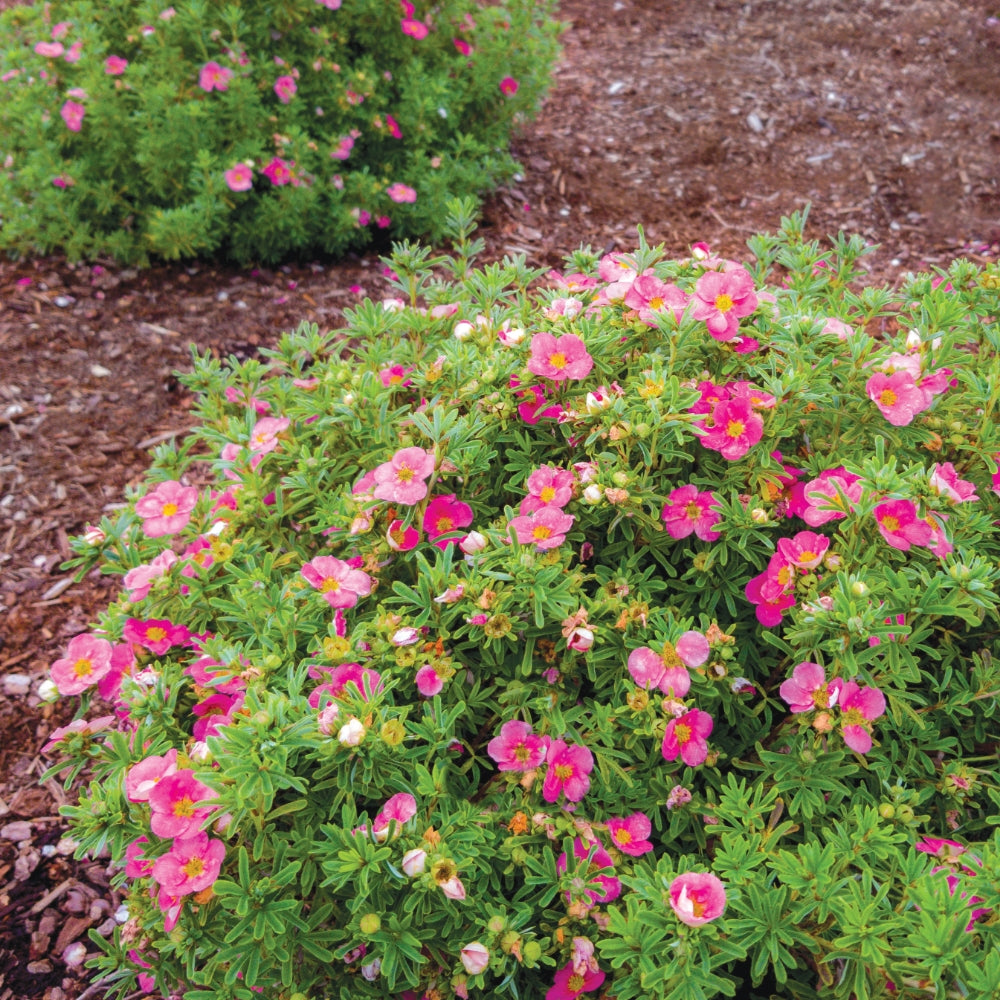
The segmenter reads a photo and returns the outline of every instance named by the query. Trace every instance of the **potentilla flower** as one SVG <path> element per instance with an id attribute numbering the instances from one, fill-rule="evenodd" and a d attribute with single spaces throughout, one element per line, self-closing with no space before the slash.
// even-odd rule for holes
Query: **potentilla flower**
<path id="1" fill-rule="evenodd" d="M 394 519 L 388 527 L 386 537 L 389 547 L 394 551 L 408 551 L 414 548 L 420 542 L 420 531 L 411 525 L 406 525 L 402 519 Z"/>
<path id="2" fill-rule="evenodd" d="M 167 854 L 157 859 L 153 866 L 152 876 L 164 891 L 175 897 L 201 892 L 213 884 L 218 877 L 225 855 L 225 846 L 222 841 L 211 838 L 204 832 L 198 832 L 189 837 L 177 837 Z"/>
<path id="3" fill-rule="evenodd" d="M 444 686 L 444 677 L 430 664 L 424 664 L 416 671 L 415 682 L 419 693 L 424 697 L 428 698 L 433 697 L 441 692 Z"/>
<path id="4" fill-rule="evenodd" d="M 862 478 L 839 467 L 835 469 L 825 471 L 818 477 L 804 484 L 802 488 L 804 507 L 796 507 L 796 511 L 811 527 L 816 527 L 831 520 L 844 518 L 861 499 L 863 488 Z"/>
<path id="5" fill-rule="evenodd" d="M 671 789 L 666 801 L 666 808 L 669 810 L 685 805 L 691 801 L 693 796 L 690 790 L 680 785 L 676 785 Z"/>
<path id="6" fill-rule="evenodd" d="M 145 848 L 151 843 L 146 836 L 140 836 L 127 845 L 125 855 L 126 859 L 125 868 L 125 873 L 128 878 L 142 878 L 150 876 L 153 870 L 154 860 L 146 858 L 144 854 Z"/>
<path id="7" fill-rule="evenodd" d="M 540 386 L 533 386 L 515 391 L 515 397 L 524 401 L 518 404 L 518 413 L 521 419 L 526 423 L 533 426 L 543 419 L 559 419 L 563 411 L 560 405 L 556 404 L 549 405 L 544 389 Z M 510 384 L 512 388 L 517 388 L 518 383 L 516 379 L 512 378 Z"/>
<path id="8" fill-rule="evenodd" d="M 694 708 L 682 715 L 668 720 L 661 749 L 664 760 L 673 761 L 679 755 L 684 763 L 690 766 L 698 766 L 705 761 L 708 751 L 707 740 L 712 731 L 714 724 L 712 715 Z"/>
<path id="9" fill-rule="evenodd" d="M 748 580 L 745 589 L 745 594 L 748 600 L 755 605 L 755 611 L 758 622 L 766 627 L 774 627 L 782 621 L 783 611 L 798 603 L 793 591 L 775 590 L 773 578 L 766 571 Z"/>
<path id="10" fill-rule="evenodd" d="M 312 586 L 319 590 L 329 605 L 334 608 L 350 608 L 357 604 L 359 597 L 366 597 L 372 592 L 373 580 L 367 573 L 352 567 L 345 561 L 329 556 L 318 556 L 302 567 L 301 574 Z"/>
<path id="11" fill-rule="evenodd" d="M 534 770 L 544 762 L 548 746 L 548 738 L 533 734 L 531 725 L 521 720 L 509 720 L 501 726 L 500 733 L 487 744 L 487 752 L 501 771 L 525 771 Z"/>
<path id="12" fill-rule="evenodd" d="M 706 636 L 698 631 L 690 630 L 683 633 L 674 644 L 674 649 L 685 666 L 692 668 L 701 666 L 706 662 L 710 654 L 710 645 Z"/>
<path id="13" fill-rule="evenodd" d="M 960 479 L 952 463 L 935 463 L 932 467 L 929 477 L 930 486 L 937 493 L 954 503 L 978 501 L 974 483 Z"/>
<path id="14" fill-rule="evenodd" d="M 458 536 L 448 539 L 437 540 L 440 536 L 458 531 L 471 525 L 473 518 L 473 513 L 470 506 L 458 500 L 455 494 L 434 496 L 426 507 L 423 522 L 423 528 L 429 540 L 440 549 L 444 549 L 460 540 Z"/>
<path id="15" fill-rule="evenodd" d="M 414 369 L 412 366 L 408 367 L 398 364 L 387 367 L 379 371 L 378 375 L 381 382 L 384 387 L 393 387 L 404 388 L 412 385 L 412 379 L 406 378 Z"/>
<path id="16" fill-rule="evenodd" d="M 154 558 L 151 563 L 135 567 L 128 572 L 123 579 L 123 586 L 129 593 L 129 600 L 134 603 L 141 601 L 148 595 L 154 581 L 165 574 L 178 560 L 176 554 L 171 550 L 167 549 Z"/>
<path id="17" fill-rule="evenodd" d="M 594 632 L 590 628 L 583 626 L 575 626 L 566 637 L 567 648 L 579 652 L 585 652 L 593 646 L 594 640 Z"/>
<path id="18" fill-rule="evenodd" d="M 572 333 L 557 337 L 547 333 L 541 332 L 534 335 L 531 342 L 531 355 L 527 363 L 528 370 L 534 374 L 555 381 L 584 378 L 592 371 L 593 361 L 581 339 Z"/>
<path id="19" fill-rule="evenodd" d="M 826 709 L 834 706 L 839 696 L 839 687 L 833 687 L 827 684 L 824 669 L 821 665 L 808 661 L 799 663 L 793 670 L 792 676 L 783 682 L 779 689 L 779 694 L 788 704 L 793 713 L 807 712 L 816 709 Z"/>
<path id="20" fill-rule="evenodd" d="M 198 500 L 199 492 L 196 487 L 186 487 L 176 481 L 168 481 L 160 483 L 149 493 L 136 502 L 135 511 L 138 516 L 143 519 L 143 531 L 146 536 L 152 538 L 177 533 L 185 527 Z"/>
<path id="21" fill-rule="evenodd" d="M 621 894 L 621 881 L 612 874 L 608 875 L 596 874 L 602 869 L 613 869 L 613 860 L 604 847 L 597 840 L 586 840 L 578 836 L 574 841 L 574 856 L 578 862 L 590 858 L 587 879 L 574 887 L 578 896 L 586 896 L 591 906 L 611 902 Z M 557 869 L 561 874 L 567 872 L 568 860 L 566 853 L 561 853 L 557 860 Z M 566 895 L 572 901 L 574 892 Z M 588 887 L 595 884 L 601 888 L 595 889 Z"/>
<path id="22" fill-rule="evenodd" d="M 581 994 L 596 991 L 603 985 L 606 977 L 604 972 L 599 969 L 588 969 L 582 973 L 575 971 L 572 961 L 556 972 L 553 984 L 546 993 L 545 1000 L 576 1000 Z"/>
<path id="23" fill-rule="evenodd" d="M 50 677 L 62 695 L 72 695 L 81 693 L 88 688 L 97 684 L 111 669 L 112 644 L 106 639 L 89 634 L 80 634 L 69 641 L 65 657 L 55 660 L 50 668 Z"/>
<path id="24" fill-rule="evenodd" d="M 109 728 L 117 721 L 114 715 L 106 715 L 91 720 L 77 719 L 67 725 L 56 728 L 50 735 L 41 752 L 47 754 L 59 744 L 68 738 L 76 737 L 80 740 L 89 740 L 92 736 Z"/>
<path id="25" fill-rule="evenodd" d="M 743 457 L 763 436 L 763 420 L 746 397 L 732 397 L 716 404 L 709 421 L 702 421 L 695 425 L 700 431 L 700 439 L 703 446 L 717 451 L 730 462 Z"/>
<path id="26" fill-rule="evenodd" d="M 279 157 L 274 157 L 262 170 L 263 175 L 269 179 L 274 186 L 283 186 L 293 181 L 293 177 L 292 168 L 295 166 L 294 161 L 287 161 Z"/>
<path id="27" fill-rule="evenodd" d="M 835 690 L 841 714 L 840 721 L 842 735 L 847 746 L 861 754 L 867 753 L 872 748 L 871 727 L 870 722 L 880 717 L 885 712 L 886 704 L 883 693 L 875 687 L 860 687 L 853 681 L 843 681 L 838 678 L 830 683 L 831 692 Z"/>
<path id="28" fill-rule="evenodd" d="M 799 569 L 808 570 L 818 567 L 829 547 L 829 539 L 824 536 L 808 531 L 801 531 L 791 538 L 778 539 L 777 552 L 786 563 Z"/>
<path id="29" fill-rule="evenodd" d="M 724 885 L 714 874 L 693 872 L 677 876 L 670 885 L 669 892 L 671 906 L 679 919 L 688 926 L 697 927 L 719 917 L 725 909 L 726 897 Z"/>
<path id="30" fill-rule="evenodd" d="M 75 101 L 67 100 L 62 106 L 60 110 L 60 114 L 69 130 L 76 132 L 80 131 L 82 127 L 82 123 L 86 110 L 83 105 Z"/>
<path id="31" fill-rule="evenodd" d="M 593 755 L 587 746 L 575 744 L 568 744 L 559 738 L 550 742 L 546 756 L 547 770 L 543 785 L 543 797 L 546 802 L 555 803 L 563 793 L 568 801 L 575 802 L 582 800 L 588 792 L 590 785 L 589 775 L 594 766 Z"/>
<path id="32" fill-rule="evenodd" d="M 366 731 L 364 724 L 356 718 L 351 717 L 340 729 L 338 733 L 338 740 L 343 746 L 352 747 L 357 747 L 365 739 Z"/>
<path id="33" fill-rule="evenodd" d="M 377 841 L 383 842 L 388 838 L 390 822 L 396 823 L 397 827 L 401 827 L 414 817 L 417 811 L 416 800 L 411 794 L 405 792 L 396 794 L 389 798 L 372 823 L 372 834 Z M 396 832 L 397 836 L 401 831 L 397 828 Z"/>
<path id="34" fill-rule="evenodd" d="M 897 371 L 887 375 L 880 372 L 870 377 L 866 383 L 866 392 L 888 421 L 895 426 L 904 426 L 910 424 L 916 415 L 924 410 L 930 405 L 930 401 L 909 372 Z"/>
<path id="35" fill-rule="evenodd" d="M 177 749 L 171 749 L 164 755 L 150 756 L 132 765 L 126 773 L 125 784 L 126 796 L 130 802 L 141 802 L 148 801 L 151 792 L 161 780 L 177 773 Z"/>
<path id="36" fill-rule="evenodd" d="M 665 668 L 662 657 L 649 647 L 638 647 L 629 654 L 627 665 L 634 682 L 641 688 L 648 690 L 654 688 L 658 688 L 664 676 Z"/>
<path id="37" fill-rule="evenodd" d="M 427 854 L 425 850 L 421 848 L 416 848 L 408 851 L 404 854 L 401 863 L 401 867 L 403 871 L 408 877 L 413 878 L 420 874 L 425 870 L 427 859 Z"/>
<path id="38" fill-rule="evenodd" d="M 234 76 L 232 69 L 221 66 L 217 61 L 210 61 L 202 66 L 199 75 L 199 87 L 208 93 L 214 90 L 227 91 L 230 79 Z"/>
<path id="39" fill-rule="evenodd" d="M 649 326 L 657 326 L 657 315 L 669 311 L 678 322 L 681 318 L 689 302 L 689 296 L 675 284 L 664 282 L 653 273 L 643 273 L 634 280 L 624 297 L 624 304 L 627 308 L 637 310 L 641 320 Z"/>
<path id="40" fill-rule="evenodd" d="M 726 385 L 717 385 L 710 381 L 706 380 L 695 383 L 686 383 L 685 387 L 696 388 L 700 394 L 700 399 L 689 407 L 689 412 L 693 414 L 710 414 L 718 403 L 729 398 L 732 394 Z"/>
<path id="41" fill-rule="evenodd" d="M 920 518 L 915 504 L 909 500 L 901 499 L 877 505 L 873 510 L 880 533 L 890 546 L 903 551 L 909 550 L 912 545 L 930 545 L 934 533 L 926 521 Z"/>
<path id="42" fill-rule="evenodd" d="M 700 492 L 695 485 L 687 485 L 673 489 L 668 496 L 661 514 L 668 534 L 675 539 L 685 538 L 693 533 L 699 538 L 705 541 L 714 541 L 720 537 L 720 533 L 711 529 L 718 522 L 720 515 L 716 507 L 716 498 L 712 492 Z"/>
<path id="43" fill-rule="evenodd" d="M 519 84 L 517 80 L 509 76 L 506 76 L 500 81 L 499 88 L 504 95 L 513 95 L 519 88 Z"/>
<path id="44" fill-rule="evenodd" d="M 526 484 L 528 495 L 520 504 L 520 514 L 526 515 L 546 507 L 562 508 L 571 500 L 575 477 L 571 471 L 548 465 L 544 465 L 532 472 L 528 477 Z"/>
<path id="45" fill-rule="evenodd" d="M 721 342 L 730 341 L 739 336 L 739 319 L 749 315 L 757 308 L 758 302 L 752 277 L 742 266 L 721 272 L 715 271 L 706 272 L 697 280 L 692 299 L 692 315 L 694 319 L 705 321 L 710 335 Z"/>
<path id="46" fill-rule="evenodd" d="M 425 480 L 434 472 L 435 461 L 433 453 L 418 447 L 409 447 L 398 450 L 389 461 L 381 464 L 373 471 L 374 479 L 373 496 L 378 499 L 386 500 L 409 506 L 414 505 L 426 497 L 428 490 Z"/>
<path id="47" fill-rule="evenodd" d="M 128 61 L 122 57 L 115 55 L 107 56 L 104 65 L 106 75 L 112 75 L 116 76 L 122 74 L 128 66 Z"/>
<path id="48" fill-rule="evenodd" d="M 191 637 L 191 632 L 186 626 L 174 623 L 165 619 L 154 619 L 144 620 L 129 618 L 123 627 L 123 638 L 125 642 L 132 643 L 143 647 L 160 657 L 173 647 L 187 643 Z"/>
<path id="49" fill-rule="evenodd" d="M 607 822 L 609 832 L 612 842 L 620 851 L 631 856 L 639 856 L 653 849 L 653 845 L 648 839 L 651 832 L 651 823 L 647 815 L 642 812 L 637 812 L 623 818 L 616 817 L 610 818 Z"/>
<path id="50" fill-rule="evenodd" d="M 294 77 L 287 75 L 282 75 L 277 78 L 273 87 L 274 91 L 281 103 L 288 105 L 297 92 L 297 85 Z"/>
<path id="51" fill-rule="evenodd" d="M 184 769 L 163 777 L 150 789 L 148 799 L 151 811 L 150 827 L 157 836 L 165 838 L 188 837 L 195 835 L 204 821 L 212 811 L 211 807 L 203 803 L 215 797 L 215 792 L 196 778 L 192 770 Z"/>
<path id="52" fill-rule="evenodd" d="M 415 189 L 407 185 L 400 182 L 395 182 L 386 189 L 387 196 L 393 201 L 397 203 L 414 203 L 417 198 L 417 193 Z"/>
<path id="53" fill-rule="evenodd" d="M 228 187 L 234 192 L 244 192 L 252 189 L 253 177 L 253 171 L 251 167 L 244 163 L 239 163 L 230 169 L 224 172 L 224 178 Z"/>
<path id="54" fill-rule="evenodd" d="M 534 544 L 540 551 L 558 547 L 564 541 L 575 520 L 574 516 L 566 514 L 557 507 L 544 507 L 530 515 L 516 517 L 509 522 L 509 529 L 515 533 L 518 543 L 523 545 Z"/>

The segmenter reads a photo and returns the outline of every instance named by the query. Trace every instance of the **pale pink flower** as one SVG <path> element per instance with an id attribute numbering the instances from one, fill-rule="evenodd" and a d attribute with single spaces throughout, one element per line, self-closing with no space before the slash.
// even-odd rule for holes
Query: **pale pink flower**
<path id="1" fill-rule="evenodd" d="M 567 648 L 573 650 L 581 652 L 585 652 L 593 646 L 594 640 L 594 632 L 589 628 L 585 626 L 576 626 L 570 630 L 569 634 L 566 636 Z"/>
<path id="2" fill-rule="evenodd" d="M 680 320 L 689 302 L 688 295 L 675 284 L 664 282 L 653 273 L 643 273 L 634 280 L 624 297 L 624 304 L 627 308 L 637 310 L 642 321 L 651 326 L 657 326 L 657 315 L 668 311 L 672 313 L 675 320 Z"/>
<path id="3" fill-rule="evenodd" d="M 506 76 L 500 81 L 499 88 L 504 95 L 512 95 L 516 93 L 519 88 L 519 83 L 516 79 L 509 76 Z"/>
<path id="4" fill-rule="evenodd" d="M 641 688 L 648 689 L 659 687 L 664 675 L 665 669 L 662 657 L 650 648 L 645 646 L 634 649 L 629 655 L 627 665 L 634 682 Z"/>
<path id="5" fill-rule="evenodd" d="M 277 78 L 273 88 L 281 103 L 288 105 L 297 92 L 297 85 L 294 77 L 287 75 L 282 75 Z"/>
<path id="6" fill-rule="evenodd" d="M 700 439 L 703 446 L 720 452 L 723 458 L 733 462 L 741 458 L 763 437 L 763 420 L 746 397 L 735 396 L 716 404 L 709 421 L 701 421 L 695 426 L 701 431 Z"/>
<path id="7" fill-rule="evenodd" d="M 415 676 L 415 682 L 419 693 L 424 697 L 430 698 L 440 693 L 444 686 L 444 679 L 432 665 L 426 663 L 418 669 Z"/>
<path id="8" fill-rule="evenodd" d="M 171 550 L 167 549 L 154 558 L 149 564 L 143 564 L 130 570 L 123 578 L 123 585 L 129 593 L 129 600 L 134 603 L 141 601 L 148 595 L 154 581 L 165 574 L 178 561 L 175 553 Z"/>
<path id="9" fill-rule="evenodd" d="M 668 496 L 661 513 L 667 532 L 673 539 L 681 539 L 693 533 L 699 538 L 705 541 L 714 541 L 720 537 L 720 533 L 713 530 L 720 517 L 716 506 L 717 500 L 712 492 L 700 492 L 695 485 L 687 485 L 673 489 Z"/>
<path id="10" fill-rule="evenodd" d="M 607 822 L 608 828 L 612 843 L 622 852 L 631 856 L 639 856 L 653 849 L 653 845 L 648 839 L 651 832 L 651 823 L 647 815 L 642 812 L 636 812 L 625 818 L 612 817 Z"/>
<path id="11" fill-rule="evenodd" d="M 81 693 L 88 688 L 97 684 L 111 669 L 112 645 L 107 639 L 86 633 L 78 635 L 71 639 L 67 647 L 66 656 L 53 662 L 50 668 L 50 677 L 61 695 L 72 695 Z"/>
<path id="12" fill-rule="evenodd" d="M 234 76 L 232 69 L 221 66 L 217 61 L 210 61 L 203 65 L 199 74 L 199 86 L 208 93 L 214 90 L 227 91 L 230 79 Z"/>
<path id="13" fill-rule="evenodd" d="M 830 685 L 831 691 L 835 691 L 841 714 L 840 725 L 845 744 L 858 753 L 865 754 L 871 749 L 872 743 L 870 722 L 884 714 L 886 707 L 884 695 L 877 687 L 861 687 L 853 681 L 843 681 L 838 678 L 832 681 Z"/>
<path id="14" fill-rule="evenodd" d="M 83 105 L 72 100 L 67 100 L 61 107 L 60 113 L 68 129 L 75 132 L 80 132 L 86 108 Z"/>
<path id="15" fill-rule="evenodd" d="M 203 821 L 210 815 L 212 808 L 203 803 L 215 797 L 215 792 L 196 778 L 192 770 L 179 770 L 163 777 L 150 789 L 148 799 L 151 811 L 150 824 L 153 833 L 163 838 L 190 837 L 197 833 Z"/>
<path id="16" fill-rule="evenodd" d="M 604 983 L 606 976 L 602 970 L 588 968 L 584 973 L 576 972 L 571 961 L 556 972 L 553 984 L 546 993 L 545 1000 L 576 1000 L 583 993 L 588 993 L 598 990 Z"/>
<path id="17" fill-rule="evenodd" d="M 225 846 L 222 841 L 211 838 L 204 832 L 196 832 L 190 836 L 175 839 L 169 852 L 157 859 L 152 868 L 152 876 L 165 892 L 174 897 L 178 897 L 203 891 L 213 884 L 218 877 L 225 855 Z"/>
<path id="18" fill-rule="evenodd" d="M 569 744 L 560 739 L 550 741 L 546 756 L 548 766 L 543 785 L 543 797 L 546 802 L 552 803 L 557 801 L 561 794 L 565 795 L 567 801 L 576 802 L 584 798 L 590 786 L 589 775 L 594 766 L 593 755 L 585 745 Z"/>
<path id="19" fill-rule="evenodd" d="M 914 544 L 925 546 L 931 544 L 934 533 L 930 525 L 918 516 L 916 505 L 911 500 L 901 499 L 876 505 L 873 512 L 880 532 L 889 545 L 905 552 Z"/>
<path id="20" fill-rule="evenodd" d="M 593 366 L 593 360 L 581 339 L 572 333 L 557 337 L 547 333 L 541 332 L 534 335 L 531 342 L 531 355 L 527 364 L 528 370 L 534 374 L 555 381 L 586 378 Z"/>
<path id="21" fill-rule="evenodd" d="M 64 58 L 67 63 L 74 64 L 80 60 L 82 52 L 83 43 L 79 40 L 71 44 L 71 45 L 66 52 Z"/>
<path id="22" fill-rule="evenodd" d="M 723 913 L 726 905 L 726 895 L 723 883 L 712 873 L 691 872 L 677 876 L 672 882 L 669 889 L 670 904 L 678 918 L 687 925 L 697 927 L 717 918 Z"/>
<path id="23" fill-rule="evenodd" d="M 473 513 L 470 506 L 458 500 L 455 494 L 435 496 L 431 499 L 426 508 L 423 520 L 423 529 L 429 541 L 442 550 L 461 540 L 458 536 L 448 539 L 437 540 L 440 536 L 458 531 L 471 525 L 473 518 Z"/>
<path id="24" fill-rule="evenodd" d="M 171 480 L 159 483 L 154 489 L 136 502 L 135 511 L 138 516 L 143 519 L 143 530 L 146 537 L 154 538 L 179 532 L 188 524 L 191 514 L 198 500 L 199 492 L 196 487 L 185 487 L 180 482 Z"/>
<path id="25" fill-rule="evenodd" d="M 792 538 L 782 538 L 777 541 L 777 551 L 785 562 L 797 568 L 806 570 L 818 567 L 829 547 L 829 539 L 824 536 L 808 531 L 800 531 Z"/>
<path id="26" fill-rule="evenodd" d="M 359 597 L 365 597 L 371 593 L 373 584 L 372 579 L 368 574 L 344 561 L 331 556 L 317 556 L 302 567 L 301 574 L 312 586 L 318 589 L 329 605 L 334 608 L 350 608 L 357 604 Z"/>
<path id="27" fill-rule="evenodd" d="M 712 731 L 714 724 L 711 714 L 696 709 L 692 709 L 684 714 L 668 721 L 664 735 L 661 750 L 664 760 L 673 761 L 679 755 L 684 763 L 689 766 L 698 766 L 705 761 L 708 751 L 707 740 Z"/>
<path id="28" fill-rule="evenodd" d="M 460 953 L 460 960 L 467 974 L 472 975 L 478 975 L 484 972 L 488 967 L 490 959 L 490 951 L 477 940 L 463 947 Z"/>
<path id="29" fill-rule="evenodd" d="M 807 661 L 798 663 L 793 670 L 792 676 L 784 681 L 779 688 L 779 694 L 786 702 L 793 713 L 807 712 L 816 709 L 825 709 L 833 706 L 837 699 L 837 689 L 830 687 L 827 683 L 824 668 L 817 663 Z"/>
<path id="30" fill-rule="evenodd" d="M 575 519 L 573 515 L 565 514 L 557 507 L 544 507 L 530 515 L 516 517 L 509 522 L 509 529 L 515 533 L 518 543 L 523 545 L 534 544 L 540 551 L 557 547 L 562 544 Z"/>
<path id="31" fill-rule="evenodd" d="M 126 797 L 132 802 L 141 802 L 148 801 L 150 793 L 162 779 L 170 776 L 177 772 L 177 749 L 171 749 L 164 755 L 150 756 L 132 765 L 126 773 L 125 782 Z"/>
<path id="32" fill-rule="evenodd" d="M 433 452 L 415 446 L 398 450 L 389 461 L 381 464 L 373 470 L 374 482 L 373 496 L 378 499 L 386 500 L 409 506 L 414 505 L 426 497 L 428 490 L 426 480 L 434 471 L 435 461 Z"/>
<path id="33" fill-rule="evenodd" d="M 844 518 L 861 499 L 863 491 L 862 478 L 839 467 L 834 469 L 824 471 L 820 476 L 806 483 L 802 488 L 802 493 L 805 503 L 804 507 L 796 507 L 796 511 L 811 527 L 816 527 L 831 520 Z"/>
<path id="34" fill-rule="evenodd" d="M 391 823 L 396 823 L 397 827 L 401 827 L 414 817 L 417 811 L 416 800 L 411 794 L 403 792 L 394 795 L 388 799 L 373 821 L 372 826 L 372 834 L 377 841 L 382 842 L 388 838 Z M 401 830 L 397 829 L 395 834 L 399 834 Z"/>
<path id="35" fill-rule="evenodd" d="M 866 383 L 866 392 L 888 421 L 895 426 L 904 426 L 910 424 L 918 413 L 926 409 L 930 404 L 922 389 L 917 385 L 908 371 L 896 371 L 889 375 L 879 372 L 870 377 Z"/>
<path id="36" fill-rule="evenodd" d="M 932 467 L 929 479 L 930 486 L 935 492 L 954 503 L 978 500 L 974 483 L 960 479 L 952 463 L 947 462 L 942 464 L 937 462 Z"/>
<path id="37" fill-rule="evenodd" d="M 543 762 L 547 753 L 548 741 L 546 737 L 534 735 L 529 724 L 520 720 L 509 720 L 501 726 L 499 734 L 488 743 L 487 752 L 501 771 L 528 771 L 539 767 Z"/>
<path id="38" fill-rule="evenodd" d="M 520 514 L 526 515 L 546 507 L 562 508 L 570 501 L 575 479 L 572 472 L 552 466 L 544 465 L 532 472 L 528 477 L 526 484 L 529 494 L 520 504 Z"/>
<path id="39" fill-rule="evenodd" d="M 340 9 L 343 0 L 316 0 L 317 3 L 331 10 L 336 10 Z"/>
<path id="40" fill-rule="evenodd" d="M 710 271 L 703 274 L 696 283 L 692 301 L 692 317 L 697 320 L 704 320 L 712 337 L 723 342 L 733 340 L 739 336 L 739 319 L 753 313 L 758 304 L 752 276 L 742 266 L 722 272 Z"/>
<path id="41" fill-rule="evenodd" d="M 401 29 L 403 33 L 418 40 L 425 38 L 429 32 L 429 25 L 422 21 L 411 18 L 406 18 L 401 20 Z"/>
<path id="42" fill-rule="evenodd" d="M 112 715 L 106 715 L 91 720 L 77 719 L 67 725 L 56 728 L 49 736 L 48 740 L 41 749 L 41 753 L 48 753 L 68 737 L 75 736 L 88 739 L 94 735 L 109 728 L 117 722 L 116 717 Z"/>
<path id="43" fill-rule="evenodd" d="M 393 201 L 397 203 L 414 203 L 417 198 L 417 193 L 415 189 L 407 185 L 400 182 L 395 182 L 386 189 L 387 196 Z"/>
<path id="44" fill-rule="evenodd" d="M 243 192 L 251 189 L 253 182 L 253 171 L 251 167 L 244 163 L 237 163 L 234 167 L 224 172 L 224 178 L 228 187 L 235 192 Z"/>
<path id="45" fill-rule="evenodd" d="M 674 644 L 675 651 L 686 667 L 699 667 L 706 662 L 710 654 L 710 645 L 706 636 L 699 632 L 690 630 L 683 633 Z"/>
<path id="46" fill-rule="evenodd" d="M 104 65 L 106 74 L 115 76 L 123 74 L 128 65 L 128 61 L 124 58 L 116 55 L 111 55 L 106 58 Z"/>
<path id="47" fill-rule="evenodd" d="M 692 794 L 690 790 L 680 785 L 675 785 L 669 793 L 665 804 L 667 809 L 670 810 L 688 804 L 692 799 Z"/>
<path id="48" fill-rule="evenodd" d="M 35 53 L 47 58 L 57 58 L 63 55 L 64 51 L 64 46 L 59 41 L 47 42 L 44 41 L 36 43 L 34 47 Z"/>

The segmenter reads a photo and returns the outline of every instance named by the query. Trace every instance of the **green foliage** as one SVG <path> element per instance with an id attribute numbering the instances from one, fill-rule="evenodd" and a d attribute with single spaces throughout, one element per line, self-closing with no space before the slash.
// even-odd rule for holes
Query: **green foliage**
<path id="1" fill-rule="evenodd" d="M 512 129 L 536 112 L 550 79 L 557 50 L 554 2 L 450 0 L 401 4 L 392 0 L 230 0 L 178 0 L 172 7 L 155 0 L 61 0 L 0 13 L 0 248 L 16 254 L 62 250 L 72 259 L 112 256 L 125 264 L 219 255 L 241 262 L 276 260 L 293 255 L 334 254 L 408 235 L 440 236 L 451 198 L 486 193 L 511 175 L 515 167 L 507 148 Z M 236 168 L 245 171 L 246 184 L 228 182 Z"/>

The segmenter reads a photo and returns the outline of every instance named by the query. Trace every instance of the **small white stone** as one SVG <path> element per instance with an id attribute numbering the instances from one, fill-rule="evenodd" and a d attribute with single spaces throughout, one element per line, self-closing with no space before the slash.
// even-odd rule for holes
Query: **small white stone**
<path id="1" fill-rule="evenodd" d="M 94 377 L 103 378 L 111 376 L 112 372 L 104 366 L 97 364 L 93 364 L 90 368 L 91 373 Z"/>
<path id="2" fill-rule="evenodd" d="M 11 673 L 4 676 L 3 681 L 3 689 L 5 694 L 9 696 L 22 696 L 29 693 L 31 686 L 31 677 L 24 674 Z"/>

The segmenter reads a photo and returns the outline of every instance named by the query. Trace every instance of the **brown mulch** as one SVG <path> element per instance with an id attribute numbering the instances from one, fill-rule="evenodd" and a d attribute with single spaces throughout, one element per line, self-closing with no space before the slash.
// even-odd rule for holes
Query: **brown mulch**
<path id="1" fill-rule="evenodd" d="M 745 239 L 811 202 L 810 237 L 852 231 L 883 247 L 869 259 L 873 280 L 884 281 L 964 255 L 982 264 L 1000 254 L 1000 0 L 602 0 L 563 0 L 565 55 L 547 104 L 514 144 L 524 176 L 487 203 L 482 231 L 490 258 L 524 252 L 532 265 L 559 266 L 563 255 L 583 242 L 602 250 L 633 248 L 640 222 L 648 239 L 678 253 L 700 239 L 723 253 L 745 256 Z M 75 861 L 57 810 L 66 799 L 59 789 L 37 785 L 46 764 L 38 749 L 53 728 L 72 719 L 74 704 L 41 705 L 35 688 L 71 636 L 85 630 L 114 592 L 108 581 L 92 577 L 77 585 L 59 566 L 69 554 L 68 538 L 121 502 L 125 486 L 141 483 L 149 449 L 188 428 L 190 400 L 172 373 L 189 367 L 189 343 L 216 354 L 248 356 L 303 320 L 335 328 L 361 288 L 375 298 L 387 292 L 377 258 L 245 270 L 205 263 L 129 271 L 105 261 L 75 267 L 59 257 L 0 263 L 0 1000 L 73 1000 L 87 988 L 87 971 L 67 964 L 67 947 L 79 941 L 95 954 L 86 932 L 111 933 L 119 900 L 109 890 L 105 859 Z"/>

